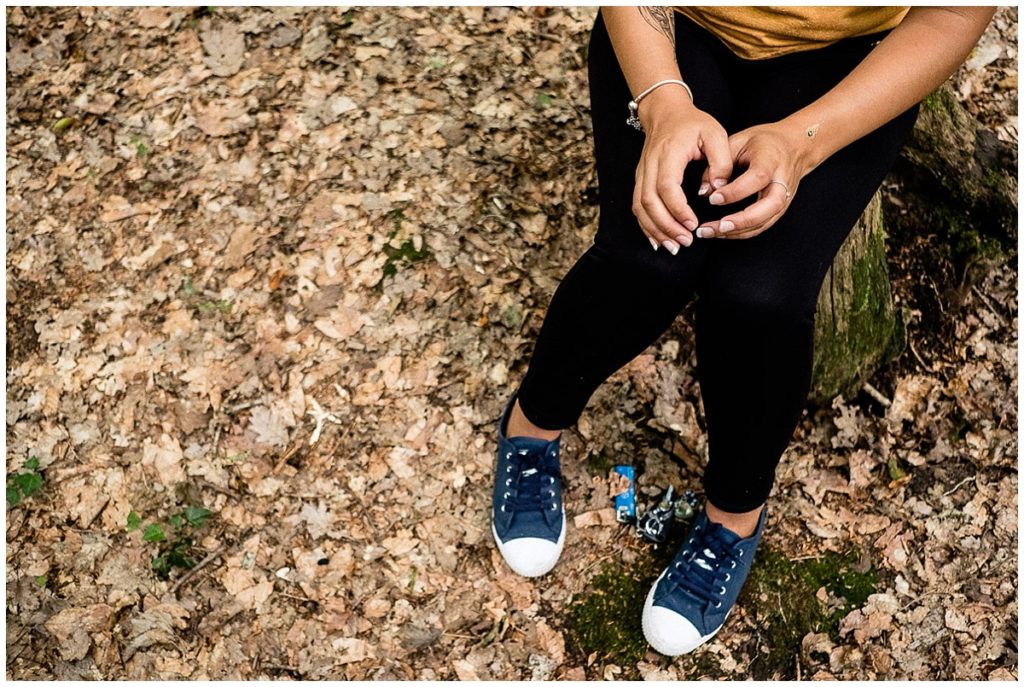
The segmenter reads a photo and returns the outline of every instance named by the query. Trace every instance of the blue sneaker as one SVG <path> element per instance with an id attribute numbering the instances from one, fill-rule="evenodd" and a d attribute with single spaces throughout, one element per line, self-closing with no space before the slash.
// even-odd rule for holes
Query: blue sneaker
<path id="1" fill-rule="evenodd" d="M 507 438 L 505 434 L 507 423 L 517 396 L 518 391 L 509 402 L 498 425 L 498 450 L 492 508 L 492 530 L 499 550 L 510 568 L 518 574 L 528 577 L 540 576 L 550 571 L 558 561 L 564 545 L 566 522 L 562 502 L 562 482 L 559 459 L 560 439 L 549 441 L 527 437 Z"/>
<path id="2" fill-rule="evenodd" d="M 653 585 L 647 597 L 642 616 L 643 631 L 648 642 L 659 653 L 672 657 L 688 653 L 711 639 L 722 626 L 733 607 L 747 577 L 765 526 L 767 511 L 767 505 L 762 510 L 755 532 L 749 538 L 742 538 L 719 524 L 710 522 L 703 510 L 696 519 L 686 540 L 672 562 Z"/>

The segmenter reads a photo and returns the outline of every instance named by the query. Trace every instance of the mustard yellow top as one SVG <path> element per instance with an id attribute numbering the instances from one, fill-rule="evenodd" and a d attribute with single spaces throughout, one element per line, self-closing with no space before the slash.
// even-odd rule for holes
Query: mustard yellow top
<path id="1" fill-rule="evenodd" d="M 847 6 L 843 7 L 805 6 L 772 6 L 750 7 L 726 6 L 680 6 L 673 8 L 715 35 L 740 58 L 755 60 L 765 59 L 793 52 L 823 47 L 847 37 L 860 36 L 891 29 L 898 25 L 910 7 Z"/>

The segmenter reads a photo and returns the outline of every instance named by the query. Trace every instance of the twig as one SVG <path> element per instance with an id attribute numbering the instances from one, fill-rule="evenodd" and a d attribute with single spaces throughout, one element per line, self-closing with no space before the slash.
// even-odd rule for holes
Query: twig
<path id="1" fill-rule="evenodd" d="M 778 601 L 778 607 L 781 614 L 784 622 L 788 625 L 788 619 L 784 611 L 783 606 L 781 602 L 781 592 L 776 592 L 777 597 Z"/>
<path id="2" fill-rule="evenodd" d="M 617 553 L 612 553 L 603 556 L 599 558 L 591 564 L 584 570 L 582 574 L 584 575 L 594 569 L 598 565 L 609 559 L 618 555 Z"/>
<path id="3" fill-rule="evenodd" d="M 453 637 L 461 639 L 472 640 L 477 639 L 477 637 L 456 633 L 446 632 L 442 632 L 442 636 Z"/>
<path id="4" fill-rule="evenodd" d="M 202 560 L 178 581 L 171 590 L 171 594 L 176 596 L 179 589 L 202 569 L 221 556 L 227 548 L 227 543 L 225 543 Z"/>
<path id="5" fill-rule="evenodd" d="M 880 403 L 883 407 L 887 408 L 891 406 L 892 402 L 871 384 L 867 382 L 863 385 L 863 389 L 873 398 Z"/>
<path id="6" fill-rule="evenodd" d="M 966 483 L 974 480 L 977 476 L 970 476 L 963 479 L 959 482 L 951 489 L 943 493 L 943 496 L 947 496 L 953 493 Z"/>
<path id="7" fill-rule="evenodd" d="M 304 603 L 309 603 L 320 604 L 316 600 L 310 599 L 307 597 L 302 597 L 284 592 L 277 592 L 278 595 Z"/>
<path id="8" fill-rule="evenodd" d="M 259 404 L 256 402 L 244 402 L 225 408 L 223 412 L 226 414 L 231 415 L 237 414 L 237 413 L 255 406 Z"/>
<path id="9" fill-rule="evenodd" d="M 300 440 L 297 440 L 288 451 L 285 452 L 279 459 L 272 470 L 272 474 L 277 474 L 284 466 L 287 462 L 300 448 L 304 442 Z"/>
<path id="10" fill-rule="evenodd" d="M 913 343 L 913 339 L 908 335 L 907 339 L 909 347 L 912 353 L 922 368 L 928 370 L 932 369 L 922 358 L 917 351 Z"/>
<path id="11" fill-rule="evenodd" d="M 1005 318 L 998 312 L 989 300 L 976 286 L 972 286 L 971 290 L 987 307 L 992 314 L 997 318 L 1001 325 L 1006 326 L 1007 323 Z"/>
<path id="12" fill-rule="evenodd" d="M 218 456 L 219 450 L 220 441 L 222 432 L 222 428 L 221 423 L 217 422 L 212 453 L 213 458 L 216 460 Z"/>

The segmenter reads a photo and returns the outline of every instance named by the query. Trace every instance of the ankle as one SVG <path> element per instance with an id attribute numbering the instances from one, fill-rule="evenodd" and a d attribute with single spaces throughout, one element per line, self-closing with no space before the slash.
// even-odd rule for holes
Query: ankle
<path id="1" fill-rule="evenodd" d="M 540 439 L 547 441 L 552 441 L 560 437 L 561 430 L 547 430 L 536 426 L 527 419 L 521 409 L 517 398 L 509 417 L 506 429 L 506 437 L 510 438 L 517 437 L 528 437 Z"/>
<path id="2" fill-rule="evenodd" d="M 741 513 L 733 513 L 721 510 L 708 501 L 705 508 L 709 521 L 718 523 L 743 538 L 749 537 L 756 531 L 761 511 L 765 508 L 764 504 L 754 510 Z"/>

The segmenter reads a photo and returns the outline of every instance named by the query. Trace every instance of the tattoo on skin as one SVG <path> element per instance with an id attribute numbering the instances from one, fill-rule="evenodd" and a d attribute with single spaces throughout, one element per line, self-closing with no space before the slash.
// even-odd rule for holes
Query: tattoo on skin
<path id="1" fill-rule="evenodd" d="M 639 12 L 646 22 L 665 36 L 674 48 L 675 45 L 674 24 L 674 11 L 669 7 L 638 7 Z"/>

